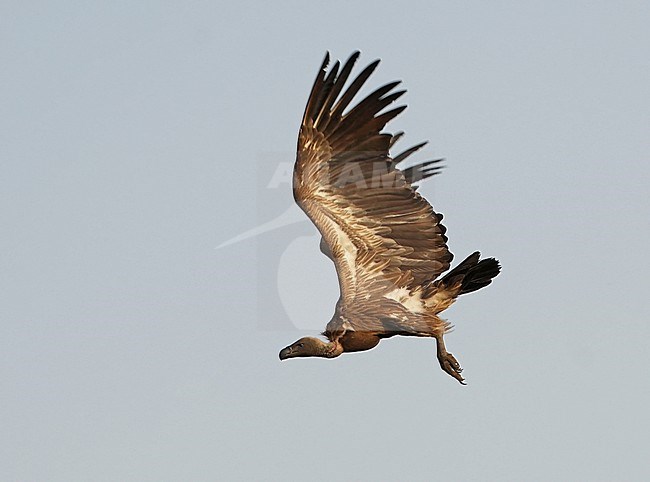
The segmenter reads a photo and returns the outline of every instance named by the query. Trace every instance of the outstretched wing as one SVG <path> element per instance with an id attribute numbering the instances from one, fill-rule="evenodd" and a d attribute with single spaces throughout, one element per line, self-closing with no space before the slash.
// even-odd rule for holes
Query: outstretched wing
<path id="1" fill-rule="evenodd" d="M 329 54 L 325 58 L 308 99 L 299 135 L 297 158 L 294 171 L 294 197 L 319 230 L 337 269 L 343 303 L 351 303 L 360 292 L 366 294 L 387 292 L 397 287 L 412 287 L 433 279 L 448 269 L 453 256 L 447 248 L 445 229 L 440 223 L 442 216 L 434 212 L 430 204 L 416 192 L 410 183 L 438 172 L 435 162 L 421 164 L 403 172 L 395 166 L 425 144 L 420 144 L 391 159 L 388 150 L 399 136 L 381 132 L 386 123 L 403 111 L 406 105 L 383 111 L 406 91 L 393 91 L 400 82 L 393 82 L 379 88 L 348 110 L 350 103 L 378 64 L 378 60 L 370 64 L 343 90 L 344 86 L 359 55 L 356 51 L 341 68 L 337 61 L 328 73 Z"/>

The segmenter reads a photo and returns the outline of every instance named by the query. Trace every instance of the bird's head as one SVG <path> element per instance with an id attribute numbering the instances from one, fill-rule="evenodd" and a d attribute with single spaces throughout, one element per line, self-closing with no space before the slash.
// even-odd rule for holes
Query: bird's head
<path id="1" fill-rule="evenodd" d="M 325 357 L 329 358 L 337 356 L 343 351 L 337 349 L 339 345 L 324 342 L 319 339 L 311 337 L 303 337 L 280 351 L 279 356 L 280 360 L 284 360 L 289 358 L 304 357 Z"/>

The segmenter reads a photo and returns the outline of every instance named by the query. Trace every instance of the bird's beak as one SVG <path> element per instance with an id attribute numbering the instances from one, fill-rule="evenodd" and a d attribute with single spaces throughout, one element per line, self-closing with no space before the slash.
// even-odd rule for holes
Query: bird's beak
<path id="1" fill-rule="evenodd" d="M 292 350 L 291 346 L 288 346 L 280 351 L 279 356 L 280 360 L 284 360 L 291 357 Z"/>

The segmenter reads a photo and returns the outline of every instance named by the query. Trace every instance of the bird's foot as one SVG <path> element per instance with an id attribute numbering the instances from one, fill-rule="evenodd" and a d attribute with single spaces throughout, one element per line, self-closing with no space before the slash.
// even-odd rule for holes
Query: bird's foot
<path id="1" fill-rule="evenodd" d="M 460 365 L 453 355 L 445 351 L 439 351 L 437 356 L 441 367 L 444 371 L 453 377 L 461 383 L 461 384 L 466 385 L 464 379 L 461 375 L 462 369 Z"/>

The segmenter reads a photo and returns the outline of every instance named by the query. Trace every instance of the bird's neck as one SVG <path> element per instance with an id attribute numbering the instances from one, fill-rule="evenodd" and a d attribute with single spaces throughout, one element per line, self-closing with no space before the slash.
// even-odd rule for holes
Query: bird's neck
<path id="1" fill-rule="evenodd" d="M 332 342 L 325 342 L 319 339 L 315 339 L 317 342 L 314 347 L 314 352 L 312 356 L 322 357 L 327 358 L 333 358 L 338 356 L 342 354 L 344 350 L 342 346 L 338 341 Z"/>

